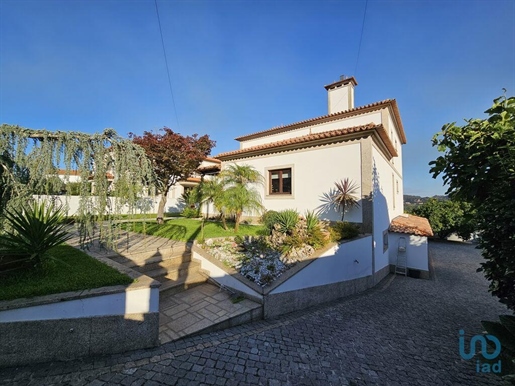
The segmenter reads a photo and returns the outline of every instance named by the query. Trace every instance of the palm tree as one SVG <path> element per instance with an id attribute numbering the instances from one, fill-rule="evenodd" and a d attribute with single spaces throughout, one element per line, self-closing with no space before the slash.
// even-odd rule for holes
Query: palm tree
<path id="1" fill-rule="evenodd" d="M 263 209 L 261 201 L 261 197 L 259 193 L 252 185 L 263 183 L 263 177 L 254 167 L 247 165 L 243 165 L 231 164 L 219 175 L 222 179 L 224 187 L 223 200 L 224 205 L 228 213 L 235 216 L 235 232 L 238 232 L 242 215 L 244 211 L 259 211 Z"/>
<path id="2" fill-rule="evenodd" d="M 207 203 L 212 202 L 214 207 L 220 214 L 220 218 L 222 222 L 224 229 L 227 230 L 226 220 L 225 213 L 226 209 L 225 206 L 224 187 L 225 189 L 224 183 L 221 178 L 217 177 L 212 178 L 214 179 L 207 180 L 202 182 L 201 187 L 202 195 L 203 199 L 202 202 Z"/>
<path id="3" fill-rule="evenodd" d="M 359 187 L 356 183 L 351 181 L 347 178 L 339 182 L 335 182 L 336 189 L 332 193 L 330 197 L 332 203 L 342 214 L 342 222 L 344 219 L 344 214 L 347 209 L 355 206 L 359 206 L 358 202 L 359 198 L 354 195 L 359 192 Z"/>

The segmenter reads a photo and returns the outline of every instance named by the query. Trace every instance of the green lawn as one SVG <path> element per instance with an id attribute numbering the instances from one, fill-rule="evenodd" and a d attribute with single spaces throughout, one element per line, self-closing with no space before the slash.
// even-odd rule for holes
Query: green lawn
<path id="1" fill-rule="evenodd" d="M 67 245 L 61 245 L 51 250 L 51 254 L 56 260 L 52 261 L 43 271 L 26 272 L 0 278 L 0 300 L 9 300 L 72 291 L 83 290 L 107 286 L 132 283 L 133 279 L 100 262 L 81 251 Z"/>
<path id="2" fill-rule="evenodd" d="M 124 228 L 141 233 L 168 238 L 173 240 L 182 241 L 190 241 L 197 240 L 202 238 L 201 225 L 201 220 L 195 219 L 178 218 L 166 220 L 164 224 L 160 225 L 156 223 L 140 223 L 142 222 L 124 224 Z M 238 235 L 242 236 L 249 235 L 257 235 L 264 234 L 265 227 L 261 225 L 251 225 L 241 224 L 238 233 L 234 233 L 234 223 L 228 223 L 228 231 L 224 230 L 221 222 L 205 221 L 204 226 L 204 238 L 226 237 Z"/>

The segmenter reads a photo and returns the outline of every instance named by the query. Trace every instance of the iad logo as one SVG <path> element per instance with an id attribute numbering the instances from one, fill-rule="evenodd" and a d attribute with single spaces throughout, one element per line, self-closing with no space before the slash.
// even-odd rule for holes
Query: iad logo
<path id="1" fill-rule="evenodd" d="M 480 354 L 487 360 L 493 360 L 497 358 L 501 351 L 501 345 L 499 340 L 494 335 L 476 335 L 471 338 L 469 354 L 465 352 L 465 343 L 464 330 L 459 330 L 459 349 L 460 355 L 463 359 L 468 360 L 472 359 L 476 353 L 477 342 L 480 342 Z M 501 360 L 494 363 L 482 363 L 477 359 L 476 366 L 476 372 L 488 373 L 490 372 L 501 373 Z M 490 340 L 495 345 L 495 349 L 491 354 L 487 350 L 487 343 L 486 339 Z"/>

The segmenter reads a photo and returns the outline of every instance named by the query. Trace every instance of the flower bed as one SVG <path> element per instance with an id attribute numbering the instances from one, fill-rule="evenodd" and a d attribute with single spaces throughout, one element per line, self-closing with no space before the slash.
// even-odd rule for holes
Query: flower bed
<path id="1" fill-rule="evenodd" d="M 291 259 L 279 251 L 269 246 L 263 238 L 248 236 L 236 243 L 235 238 L 215 239 L 210 239 L 200 246 L 206 250 L 214 257 L 227 266 L 236 269 L 239 273 L 258 285 L 262 287 L 269 285 L 287 270 L 295 265 L 302 258 Z"/>

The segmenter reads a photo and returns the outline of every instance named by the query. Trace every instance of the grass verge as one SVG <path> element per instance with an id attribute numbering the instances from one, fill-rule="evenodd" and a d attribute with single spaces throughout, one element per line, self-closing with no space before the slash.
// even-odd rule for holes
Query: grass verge
<path id="1" fill-rule="evenodd" d="M 261 235 L 266 233 L 265 227 L 260 225 L 253 225 L 241 224 L 238 233 L 234 233 L 234 224 L 228 223 L 228 230 L 224 230 L 221 222 L 209 221 L 204 221 L 204 230 L 202 235 L 201 220 L 193 219 L 178 218 L 176 219 L 165 220 L 165 224 L 159 225 L 156 223 L 143 223 L 139 222 L 123 224 L 123 228 L 136 232 L 167 238 L 179 241 L 191 241 L 198 240 L 202 238 L 228 237 L 238 235 L 242 236 L 251 235 Z"/>
<path id="2" fill-rule="evenodd" d="M 81 251 L 67 245 L 61 245 L 49 251 L 53 257 L 44 268 L 38 271 L 27 271 L 18 273 L 8 277 L 0 278 L 0 300 L 11 300 L 21 298 L 27 298 L 71 291 L 85 290 L 107 286 L 133 283 L 133 279 L 104 264 Z"/>

